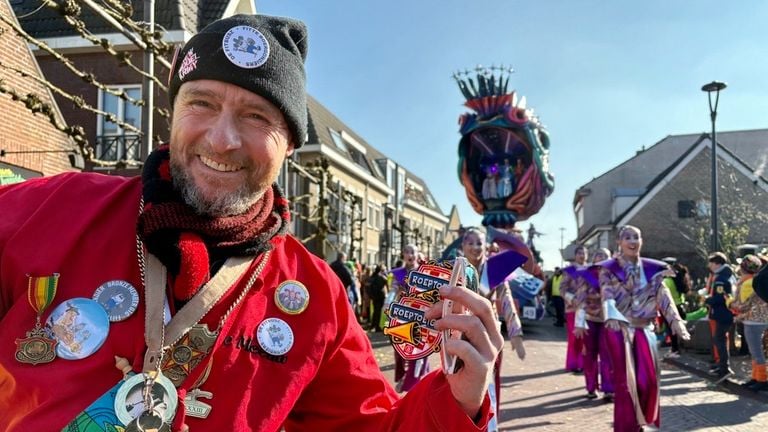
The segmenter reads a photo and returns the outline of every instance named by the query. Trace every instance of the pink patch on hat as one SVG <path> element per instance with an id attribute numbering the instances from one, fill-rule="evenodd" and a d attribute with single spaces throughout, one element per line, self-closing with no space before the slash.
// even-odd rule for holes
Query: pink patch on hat
<path id="1" fill-rule="evenodd" d="M 179 68 L 178 75 L 180 80 L 183 80 L 185 76 L 192 72 L 197 68 L 197 62 L 199 58 L 192 47 L 186 54 Z"/>

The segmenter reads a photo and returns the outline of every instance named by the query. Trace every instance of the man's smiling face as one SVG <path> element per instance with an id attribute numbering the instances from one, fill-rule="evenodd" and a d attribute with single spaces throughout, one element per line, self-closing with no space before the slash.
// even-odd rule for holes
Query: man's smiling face
<path id="1" fill-rule="evenodd" d="M 170 145 L 170 164 L 174 185 L 183 195 L 185 202 L 201 214 L 217 217 L 243 213 L 257 201 L 276 179 L 285 157 L 293 153 L 294 147 L 288 127 L 281 111 L 265 98 L 235 85 L 219 81 L 207 80 L 195 80 L 182 85 L 175 100 L 172 123 Z"/>

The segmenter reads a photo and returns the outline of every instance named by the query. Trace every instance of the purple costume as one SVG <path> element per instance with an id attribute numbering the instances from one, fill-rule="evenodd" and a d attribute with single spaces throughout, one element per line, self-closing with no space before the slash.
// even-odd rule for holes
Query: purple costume
<path id="1" fill-rule="evenodd" d="M 662 282 L 663 277 L 661 273 L 667 266 L 664 262 L 641 258 L 642 267 L 619 258 L 602 262 L 599 277 L 606 320 L 618 320 L 622 326 L 620 331 L 606 329 L 606 341 L 613 371 L 613 383 L 615 388 L 614 431 L 627 432 L 639 431 L 644 424 L 660 425 L 660 406 L 658 360 L 655 336 L 653 332 L 653 322 L 659 309 L 669 323 L 680 320 L 670 292 Z"/>
<path id="2" fill-rule="evenodd" d="M 598 369 L 599 375 L 600 390 L 604 393 L 615 393 L 611 374 L 610 359 L 605 338 L 604 316 L 599 279 L 600 265 L 593 265 L 579 271 L 582 282 L 577 289 L 573 302 L 576 308 L 575 317 L 575 327 L 588 330 L 583 338 L 585 348 L 584 363 L 584 373 L 586 389 L 589 393 L 594 393 L 598 386 Z"/>
<path id="3" fill-rule="evenodd" d="M 574 302 L 576 293 L 585 282 L 581 276 L 581 271 L 586 268 L 575 264 L 563 269 L 563 277 L 560 286 L 560 291 L 561 295 L 565 301 L 565 311 L 567 339 L 567 348 L 565 369 L 569 371 L 574 371 L 583 370 L 584 365 L 583 340 L 575 337 L 574 333 L 576 304 Z"/>

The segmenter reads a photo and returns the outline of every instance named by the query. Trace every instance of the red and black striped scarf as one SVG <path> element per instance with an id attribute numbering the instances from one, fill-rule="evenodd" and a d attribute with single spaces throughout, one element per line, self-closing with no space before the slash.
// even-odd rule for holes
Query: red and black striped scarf
<path id="1" fill-rule="evenodd" d="M 138 220 L 138 234 L 149 252 L 156 256 L 167 267 L 176 299 L 184 301 L 192 297 L 199 288 L 210 279 L 210 265 L 213 261 L 233 256 L 257 255 L 270 249 L 272 240 L 280 241 L 288 229 L 290 218 L 288 202 L 276 183 L 245 213 L 232 216 L 215 218 L 198 214 L 184 202 L 179 192 L 174 189 L 170 171 L 168 145 L 163 145 L 152 152 L 147 159 L 142 173 L 144 208 Z"/>

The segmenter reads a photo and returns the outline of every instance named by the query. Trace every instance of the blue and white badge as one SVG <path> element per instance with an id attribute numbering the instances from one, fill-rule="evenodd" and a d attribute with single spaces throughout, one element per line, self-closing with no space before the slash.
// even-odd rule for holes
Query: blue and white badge
<path id="1" fill-rule="evenodd" d="M 227 31 L 222 40 L 222 48 L 227 58 L 234 64 L 242 68 L 251 69 L 257 68 L 263 65 L 267 61 L 270 52 L 269 43 L 262 33 L 250 26 L 236 26 Z"/>
<path id="2" fill-rule="evenodd" d="M 294 342 L 294 338 L 292 330 L 286 322 L 278 318 L 267 318 L 259 324 L 257 331 L 257 339 L 260 346 L 266 353 L 276 356 L 280 356 L 286 354 L 292 347 Z"/>
<path id="3" fill-rule="evenodd" d="M 46 323 L 58 342 L 56 349 L 57 356 L 64 359 L 71 360 L 82 359 L 89 356 L 98 350 L 104 342 L 109 332 L 110 321 L 104 308 L 94 300 L 85 298 L 72 298 L 58 305 L 51 313 Z"/>
<path id="4" fill-rule="evenodd" d="M 123 321 L 134 313 L 137 309 L 139 301 L 139 297 L 137 291 L 130 283 L 120 280 L 113 280 L 105 283 L 98 287 L 91 298 L 103 306 L 106 312 L 110 321 L 115 322 Z"/>

